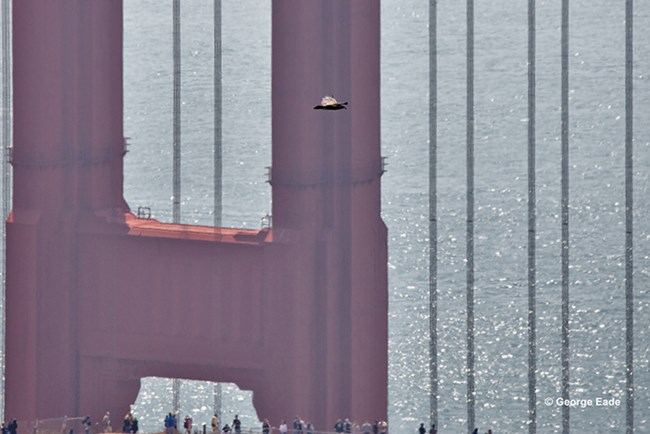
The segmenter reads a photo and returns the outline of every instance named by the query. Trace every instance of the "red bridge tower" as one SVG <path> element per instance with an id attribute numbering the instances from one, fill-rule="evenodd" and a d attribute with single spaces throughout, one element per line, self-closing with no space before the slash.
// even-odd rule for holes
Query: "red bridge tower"
<path id="1" fill-rule="evenodd" d="M 123 198 L 122 5 L 120 0 L 22 0 L 13 3 L 14 81 L 14 197 L 7 238 L 6 416 L 23 420 L 88 414 L 96 420 L 106 411 L 123 415 L 135 399 L 144 375 L 235 383 L 252 391 L 258 415 L 276 422 L 299 415 L 326 430 L 339 416 L 361 421 L 387 418 L 387 238 L 380 212 L 379 0 L 273 0 L 272 154 L 273 228 L 258 231 L 168 224 L 135 218 Z M 350 102 L 349 110 L 330 112 L 311 109 L 327 93 Z"/>

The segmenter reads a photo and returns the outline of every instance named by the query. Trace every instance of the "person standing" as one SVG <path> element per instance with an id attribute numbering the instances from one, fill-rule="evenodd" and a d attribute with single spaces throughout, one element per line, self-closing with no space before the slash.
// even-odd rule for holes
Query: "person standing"
<path id="1" fill-rule="evenodd" d="M 235 415 L 235 417 L 232 423 L 232 429 L 233 429 L 235 434 L 240 434 L 241 432 L 241 422 L 238 417 L 238 415 Z"/>
<path id="2" fill-rule="evenodd" d="M 265 418 L 262 425 L 262 433 L 265 434 L 269 434 L 270 430 L 270 424 L 268 420 L 268 419 Z"/>
<path id="3" fill-rule="evenodd" d="M 125 433 L 130 434 L 132 431 L 131 423 L 132 419 L 131 413 L 127 413 L 124 418 L 123 423 L 122 432 Z"/>
<path id="4" fill-rule="evenodd" d="M 421 423 L 419 428 L 418 429 L 418 433 L 421 434 L 426 434 L 426 428 L 424 427 L 424 423 Z"/>
<path id="5" fill-rule="evenodd" d="M 166 417 L 165 420 L 165 430 L 166 434 L 175 434 L 176 423 L 176 419 L 174 414 L 170 412 Z"/>
<path id="6" fill-rule="evenodd" d="M 292 424 L 293 428 L 293 434 L 302 434 L 302 422 L 298 416 L 297 415 L 294 419 Z"/>
<path id="7" fill-rule="evenodd" d="M 7 428 L 9 434 L 17 434 L 17 430 L 18 426 L 16 419 L 13 419 L 9 424 Z"/>
<path id="8" fill-rule="evenodd" d="M 106 413 L 102 419 L 102 429 L 104 433 L 108 433 L 112 432 L 112 428 L 110 418 L 110 412 L 106 412 Z"/>
<path id="9" fill-rule="evenodd" d="M 281 434 L 287 434 L 287 425 L 285 420 L 282 420 L 281 423 L 278 428 Z"/>
<path id="10" fill-rule="evenodd" d="M 188 415 L 187 414 L 184 420 L 184 424 L 185 434 L 191 434 L 192 432 L 192 418 Z"/>
<path id="11" fill-rule="evenodd" d="M 352 424 L 349 419 L 350 418 L 346 418 L 344 422 L 344 432 L 347 434 L 351 434 L 352 430 Z"/>
<path id="12" fill-rule="evenodd" d="M 216 413 L 212 416 L 211 421 L 212 434 L 217 434 L 219 430 L 219 423 L 217 414 Z"/>

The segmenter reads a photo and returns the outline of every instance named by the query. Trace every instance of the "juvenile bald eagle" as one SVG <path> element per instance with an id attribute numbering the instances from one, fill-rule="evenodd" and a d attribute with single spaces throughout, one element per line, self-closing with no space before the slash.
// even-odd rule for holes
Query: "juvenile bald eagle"
<path id="1" fill-rule="evenodd" d="M 333 96 L 324 96 L 321 101 L 319 105 L 315 106 L 314 109 L 327 110 L 334 110 L 347 109 L 346 104 L 347 106 L 348 102 L 339 103 Z"/>

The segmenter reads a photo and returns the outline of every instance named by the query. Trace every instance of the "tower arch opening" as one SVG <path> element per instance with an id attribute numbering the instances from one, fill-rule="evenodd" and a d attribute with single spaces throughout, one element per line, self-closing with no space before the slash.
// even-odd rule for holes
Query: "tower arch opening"
<path id="1" fill-rule="evenodd" d="M 139 418 L 140 429 L 144 432 L 160 432 L 166 415 L 170 412 L 177 412 L 179 432 L 182 432 L 183 420 L 188 414 L 193 420 L 193 431 L 202 432 L 202 425 L 206 424 L 206 432 L 211 433 L 211 420 L 213 415 L 217 414 L 219 422 L 219 430 L 227 423 L 232 426 L 233 419 L 238 415 L 242 424 L 242 428 L 245 432 L 250 429 L 259 430 L 260 420 L 253 403 L 253 391 L 241 389 L 234 383 L 228 382 L 218 383 L 188 379 L 182 379 L 179 396 L 179 408 L 174 410 L 173 387 L 172 383 L 174 379 L 161 377 L 142 377 L 140 381 L 140 391 L 130 410 Z M 217 389 L 220 389 L 220 396 L 217 396 Z M 117 428 L 117 420 L 112 423 Z"/>

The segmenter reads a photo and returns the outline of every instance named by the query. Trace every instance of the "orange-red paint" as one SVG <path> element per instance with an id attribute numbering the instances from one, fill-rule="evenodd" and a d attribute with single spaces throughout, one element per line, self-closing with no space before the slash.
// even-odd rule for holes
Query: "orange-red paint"
<path id="1" fill-rule="evenodd" d="M 124 414 L 137 395 L 141 376 L 157 376 L 229 382 L 253 391 L 258 415 L 276 422 L 298 415 L 327 430 L 338 417 L 359 421 L 387 418 L 387 274 L 386 228 L 380 217 L 379 37 L 379 2 L 375 0 L 273 0 L 273 169 L 273 228 L 258 231 L 175 225 L 134 218 L 123 198 L 122 61 L 122 6 L 119 0 L 22 0 L 13 4 L 14 116 L 14 207 L 7 226 L 6 416 L 23 420 L 90 414 L 96 421 L 108 410 L 117 415 Z M 313 103 L 328 93 L 350 102 L 347 110 L 332 112 L 312 110 Z"/>

